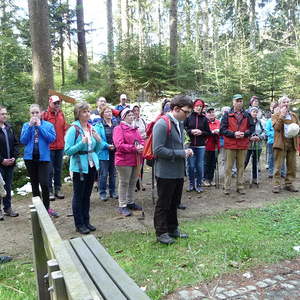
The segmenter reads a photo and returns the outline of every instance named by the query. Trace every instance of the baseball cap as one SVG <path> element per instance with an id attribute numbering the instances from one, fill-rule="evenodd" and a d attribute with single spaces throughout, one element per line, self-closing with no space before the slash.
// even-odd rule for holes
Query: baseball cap
<path id="1" fill-rule="evenodd" d="M 121 94 L 120 97 L 120 99 L 127 99 L 127 98 L 126 94 Z"/>
<path id="2" fill-rule="evenodd" d="M 214 107 L 207 107 L 209 108 L 205 111 L 207 112 L 214 111 Z"/>
<path id="3" fill-rule="evenodd" d="M 240 94 L 235 94 L 232 98 L 232 100 L 243 99 L 242 95 Z"/>
<path id="4" fill-rule="evenodd" d="M 49 99 L 49 103 L 51 103 L 60 102 L 60 98 L 58 96 L 54 95 L 52 96 L 50 96 Z"/>

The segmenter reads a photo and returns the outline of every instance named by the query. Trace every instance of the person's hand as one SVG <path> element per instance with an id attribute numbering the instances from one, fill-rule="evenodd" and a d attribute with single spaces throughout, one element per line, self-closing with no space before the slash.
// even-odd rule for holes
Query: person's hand
<path id="1" fill-rule="evenodd" d="M 29 126 L 32 126 L 30 127 L 34 126 L 35 122 L 35 117 L 31 117 L 30 121 L 29 122 Z"/>
<path id="2" fill-rule="evenodd" d="M 40 126 L 41 124 L 41 122 L 39 118 L 34 118 L 36 119 L 35 122 L 35 126 Z"/>
<path id="3" fill-rule="evenodd" d="M 214 134 L 219 134 L 219 129 L 216 129 L 211 132 Z"/>
<path id="4" fill-rule="evenodd" d="M 9 166 L 13 165 L 15 160 L 13 159 L 14 160 L 10 159 L 3 159 L 2 164 L 4 166 Z"/>
<path id="5" fill-rule="evenodd" d="M 237 131 L 233 134 L 235 134 L 235 138 L 238 139 L 242 138 L 241 137 L 241 132 L 239 131 Z"/>
<path id="6" fill-rule="evenodd" d="M 87 144 L 88 142 L 88 137 L 87 136 L 83 136 L 82 139 L 82 143 Z"/>
<path id="7" fill-rule="evenodd" d="M 101 138 L 98 133 L 94 130 L 92 132 L 93 137 L 99 142 L 101 141 Z"/>
<path id="8" fill-rule="evenodd" d="M 280 115 L 281 117 L 285 117 L 287 113 L 287 111 L 288 111 L 286 106 L 282 107 L 280 109 Z"/>
<path id="9" fill-rule="evenodd" d="M 256 142 L 260 140 L 260 138 L 256 135 L 250 137 L 250 141 Z"/>
<path id="10" fill-rule="evenodd" d="M 108 149 L 111 151 L 115 150 L 115 146 L 111 144 L 112 145 L 108 145 Z"/>
<path id="11" fill-rule="evenodd" d="M 191 130 L 191 133 L 196 136 L 198 136 L 202 134 L 202 131 L 198 129 L 195 129 Z"/>
<path id="12" fill-rule="evenodd" d="M 185 153 L 186 157 L 190 157 L 194 155 L 193 150 L 189 148 L 187 149 L 185 149 Z"/>

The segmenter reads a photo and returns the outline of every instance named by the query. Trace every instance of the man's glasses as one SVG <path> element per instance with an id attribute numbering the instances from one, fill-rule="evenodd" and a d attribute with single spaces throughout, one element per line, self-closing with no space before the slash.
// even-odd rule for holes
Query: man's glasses
<path id="1" fill-rule="evenodd" d="M 187 111 L 181 108 L 179 109 L 184 112 L 186 116 L 189 116 L 191 113 L 191 111 Z"/>

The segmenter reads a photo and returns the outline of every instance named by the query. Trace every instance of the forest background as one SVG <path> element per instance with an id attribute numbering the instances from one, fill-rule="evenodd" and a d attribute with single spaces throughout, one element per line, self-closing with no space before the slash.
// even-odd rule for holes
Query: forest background
<path id="1" fill-rule="evenodd" d="M 26 107 L 31 103 L 36 102 L 46 109 L 48 101 L 47 96 L 37 91 L 41 85 L 66 93 L 73 89 L 89 90 L 88 102 L 94 103 L 97 96 L 105 96 L 110 103 L 117 103 L 119 94 L 125 93 L 133 100 L 139 99 L 151 101 L 183 92 L 193 96 L 202 97 L 205 101 L 219 105 L 229 104 L 234 93 L 242 93 L 247 100 L 255 93 L 265 106 L 285 93 L 299 104 L 300 92 L 300 1 L 296 0 L 210 0 L 129 0 L 103 1 L 95 10 L 99 9 L 99 18 L 106 18 L 106 36 L 96 34 L 92 24 L 84 21 L 84 7 L 89 5 L 89 0 L 28 0 L 29 12 L 20 5 L 18 0 L 0 0 L 0 105 L 6 106 L 11 116 L 10 120 L 18 129 L 28 116 Z M 100 56 L 94 55 L 90 40 L 91 36 L 107 47 L 106 53 Z M 38 69 L 42 59 L 46 65 L 46 70 Z M 272 7 L 260 17 L 266 5 Z M 41 75 L 43 70 L 47 74 L 46 79 Z M 33 30 L 34 24 L 39 24 L 38 29 Z M 44 13 L 33 13 L 42 9 Z M 44 41 L 49 42 L 49 47 L 45 46 Z M 41 61 L 31 59 L 38 56 Z"/>

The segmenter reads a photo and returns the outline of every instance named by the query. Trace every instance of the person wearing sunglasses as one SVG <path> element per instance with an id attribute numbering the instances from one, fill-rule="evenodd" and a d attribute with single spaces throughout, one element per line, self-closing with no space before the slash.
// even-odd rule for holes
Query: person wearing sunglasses
<path id="1" fill-rule="evenodd" d="M 190 146 L 194 153 L 195 154 L 187 159 L 188 169 L 189 185 L 187 189 L 188 192 L 195 190 L 199 193 L 203 192 L 202 184 L 202 180 L 204 176 L 204 170 L 205 148 L 205 143 L 206 137 L 212 134 L 209 127 L 208 121 L 203 112 L 205 105 L 204 101 L 200 99 L 195 99 L 193 106 L 193 111 L 187 118 L 184 123 L 184 126 L 190 141 Z"/>

